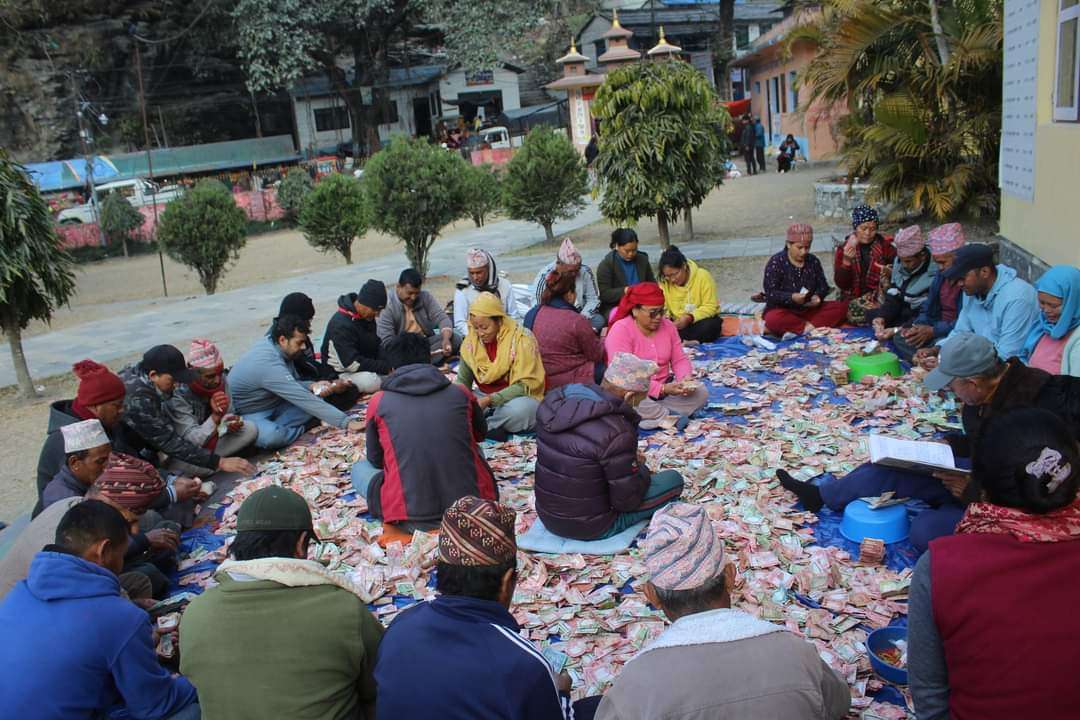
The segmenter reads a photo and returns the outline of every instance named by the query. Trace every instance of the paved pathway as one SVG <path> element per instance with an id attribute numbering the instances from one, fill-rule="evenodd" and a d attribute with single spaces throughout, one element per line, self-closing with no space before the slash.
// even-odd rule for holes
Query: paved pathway
<path id="1" fill-rule="evenodd" d="M 226 357 L 235 358 L 245 351 L 274 315 L 283 296 L 299 290 L 311 296 L 318 307 L 332 306 L 343 288 L 356 287 L 363 278 L 372 277 L 394 283 L 405 261 L 400 252 L 347 266 L 285 278 L 208 296 L 134 301 L 116 304 L 116 318 L 96 321 L 27 338 L 23 343 L 33 377 L 47 377 L 68 371 L 74 361 L 87 356 L 106 363 L 130 356 L 153 345 L 168 343 L 184 348 L 192 337 L 213 337 Z M 478 245 L 491 250 L 498 260 L 500 271 L 535 271 L 548 260 L 542 255 L 507 255 L 543 240 L 543 230 L 536 224 L 507 220 L 455 233 L 437 241 L 430 254 L 430 273 L 456 275 L 463 272 L 463 259 L 466 249 Z M 783 246 L 784 236 L 775 236 L 679 244 L 690 258 L 718 258 L 769 255 Z M 555 225 L 556 233 L 571 232 L 601 219 L 598 207 L 592 203 L 574 219 Z M 0 387 L 15 383 L 15 376 L 8 352 L 0 354 Z M 596 265 L 607 250 L 598 249 L 584 252 L 586 263 Z M 660 247 L 642 246 L 654 259 L 659 257 Z"/>

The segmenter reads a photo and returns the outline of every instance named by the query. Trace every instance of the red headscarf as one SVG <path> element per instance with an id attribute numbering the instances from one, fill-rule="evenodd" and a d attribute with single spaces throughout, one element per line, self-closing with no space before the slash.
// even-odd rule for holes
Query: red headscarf
<path id="1" fill-rule="evenodd" d="M 663 291 L 656 282 L 643 282 L 631 286 L 628 292 L 622 297 L 610 325 L 630 315 L 631 310 L 637 305 L 656 306 L 663 306 L 665 302 Z"/>

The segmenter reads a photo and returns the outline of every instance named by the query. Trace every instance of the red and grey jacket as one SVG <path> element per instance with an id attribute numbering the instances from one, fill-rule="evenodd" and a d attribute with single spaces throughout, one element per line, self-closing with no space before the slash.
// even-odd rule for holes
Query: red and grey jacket
<path id="1" fill-rule="evenodd" d="M 478 445 L 486 435 L 486 422 L 473 394 L 463 386 L 453 383 L 433 366 L 425 363 L 400 367 L 382 382 L 382 390 L 373 396 L 367 407 L 366 445 L 368 462 L 383 471 L 374 477 L 367 494 L 371 513 L 389 522 L 439 523 L 445 510 L 461 497 L 471 495 L 497 500 L 494 476 Z"/>

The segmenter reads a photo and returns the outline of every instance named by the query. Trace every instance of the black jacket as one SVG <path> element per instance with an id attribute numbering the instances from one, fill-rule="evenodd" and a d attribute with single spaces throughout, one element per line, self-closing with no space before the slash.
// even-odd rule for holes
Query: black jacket
<path id="1" fill-rule="evenodd" d="M 600 301 L 600 314 L 606 319 L 614 307 L 618 305 L 624 294 L 627 281 L 621 260 L 616 251 L 612 250 L 604 258 L 597 267 L 595 273 Z M 654 274 L 647 254 L 639 251 L 636 256 L 634 262 L 638 272 L 639 282 L 656 282 Z"/>
<path id="2" fill-rule="evenodd" d="M 385 375 L 389 373 L 391 369 L 386 361 L 379 358 L 381 344 L 377 334 L 375 321 L 361 319 L 356 315 L 353 304 L 358 296 L 354 293 L 339 296 L 337 310 L 328 322 L 321 346 L 321 362 L 334 371 L 352 373 L 365 371 Z"/>
<path id="3" fill-rule="evenodd" d="M 1060 417 L 1075 439 L 1080 443 L 1080 378 L 1060 375 L 1052 375 L 1042 370 L 1025 366 L 1017 357 L 1008 360 L 1008 368 L 989 404 L 977 406 L 964 406 L 962 413 L 963 435 L 950 437 L 950 444 L 958 455 L 969 456 L 986 421 L 991 417 L 1019 407 L 1033 407 L 1049 411 Z"/>
<path id="4" fill-rule="evenodd" d="M 32 517 L 36 517 L 44 509 L 41 500 L 44 489 L 65 464 L 66 458 L 63 435 L 59 428 L 82 420 L 72 410 L 73 399 L 54 401 L 50 407 L 46 439 L 39 454 L 36 479 L 38 500 L 32 512 Z M 138 450 L 122 422 L 115 427 L 105 429 L 112 445 L 113 452 L 139 456 Z M 156 509 L 168 505 L 169 496 L 163 492 L 164 499 L 159 497 L 151 506 Z M 157 457 L 151 461 L 157 467 Z"/>
<path id="5" fill-rule="evenodd" d="M 367 407 L 366 450 L 369 463 L 384 471 L 373 478 L 367 494 L 371 513 L 389 522 L 411 522 L 435 528 L 449 506 L 464 495 L 474 495 L 487 499 L 498 499 L 495 478 L 478 445 L 486 434 L 486 422 L 473 394 L 463 386 L 452 382 L 431 364 L 411 364 L 397 369 L 382 382 L 382 390 L 373 396 Z"/>
<path id="6" fill-rule="evenodd" d="M 199 467 L 216 470 L 220 459 L 218 455 L 206 448 L 193 444 L 178 433 L 165 407 L 165 399 L 146 374 L 135 365 L 123 369 L 120 374 L 126 388 L 122 421 L 130 430 L 130 436 L 139 443 L 139 456 L 145 458 L 157 452 Z"/>

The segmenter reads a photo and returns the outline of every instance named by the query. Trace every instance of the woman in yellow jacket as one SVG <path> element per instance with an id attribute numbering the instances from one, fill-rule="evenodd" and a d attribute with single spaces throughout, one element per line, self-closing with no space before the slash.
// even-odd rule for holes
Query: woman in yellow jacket
<path id="1" fill-rule="evenodd" d="M 659 263 L 660 284 L 664 294 L 666 312 L 678 330 L 682 341 L 714 342 L 721 334 L 722 324 L 714 279 L 709 272 L 686 258 L 675 245 L 662 252 Z"/>

